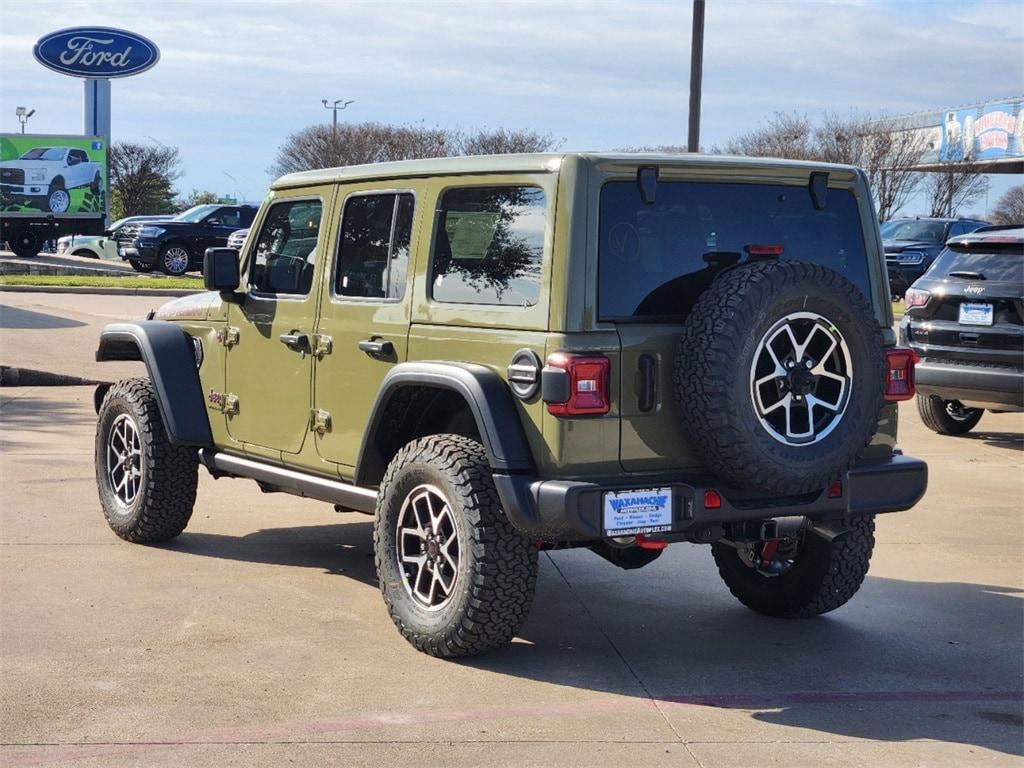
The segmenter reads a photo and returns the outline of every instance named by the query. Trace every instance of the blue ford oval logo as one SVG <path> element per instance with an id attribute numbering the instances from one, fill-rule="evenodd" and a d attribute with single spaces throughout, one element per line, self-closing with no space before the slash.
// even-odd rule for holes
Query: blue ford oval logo
<path id="1" fill-rule="evenodd" d="M 103 27 L 78 27 L 56 31 L 42 37 L 34 47 L 34 57 L 47 68 L 67 75 L 90 78 L 115 78 L 138 74 L 154 66 L 159 59 L 159 49 L 153 42 L 140 35 L 122 30 Z"/>

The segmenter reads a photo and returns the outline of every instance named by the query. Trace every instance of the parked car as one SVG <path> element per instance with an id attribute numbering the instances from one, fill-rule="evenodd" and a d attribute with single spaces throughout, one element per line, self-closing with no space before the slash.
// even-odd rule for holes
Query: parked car
<path id="1" fill-rule="evenodd" d="M 111 260 L 119 260 L 117 239 L 122 228 L 128 224 L 162 220 L 166 219 L 168 215 L 146 215 L 126 217 L 114 222 L 103 235 L 66 235 L 58 238 L 56 252 L 60 255 L 65 254 L 77 256 Z"/>
<path id="2" fill-rule="evenodd" d="M 160 307 L 150 320 L 109 325 L 102 332 L 96 360 L 145 360 L 147 375 L 97 389 L 96 477 L 102 509 L 115 535 L 134 542 L 167 541 L 182 532 L 193 513 L 200 465 L 217 477 L 250 477 L 265 491 L 288 492 L 372 514 L 378 584 L 398 631 L 419 650 L 441 657 L 473 655 L 507 643 L 528 616 L 542 548 L 584 547 L 626 570 L 651 564 L 673 541 L 707 544 L 728 589 L 750 609 L 778 618 L 808 617 L 836 609 L 853 597 L 864 580 L 874 544 L 874 515 L 910 509 L 926 491 L 926 464 L 895 449 L 899 400 L 913 398 L 913 353 L 897 348 L 865 175 L 849 166 L 696 155 L 537 154 L 407 161 L 292 174 L 274 183 L 242 252 L 216 247 L 206 252 L 205 293 L 182 298 Z"/>
<path id="3" fill-rule="evenodd" d="M 891 294 L 895 298 L 903 296 L 905 290 L 928 269 L 934 259 L 943 249 L 946 242 L 952 237 L 969 233 L 989 223 L 984 221 L 961 218 L 918 218 L 895 219 L 882 224 L 881 229 Z"/>
<path id="4" fill-rule="evenodd" d="M 925 424 L 936 433 L 951 435 L 965 434 L 976 426 L 985 410 L 996 412 L 1024 410 L 1024 228 L 993 227 L 951 239 L 929 270 L 905 294 L 906 311 L 900 326 L 901 339 L 921 358 L 917 368 L 917 407 Z"/>
<path id="5" fill-rule="evenodd" d="M 28 150 L 17 159 L 0 162 L 0 192 L 4 197 L 27 200 L 40 209 L 54 213 L 63 213 L 69 210 L 71 203 L 70 190 L 88 186 L 95 195 L 101 190 L 103 167 L 101 163 L 90 161 L 86 149 L 61 146 L 37 146 Z"/>
<path id="6" fill-rule="evenodd" d="M 234 231 L 228 238 L 227 247 L 232 248 L 240 252 L 244 246 L 245 240 L 249 233 L 249 228 Z"/>
<path id="7" fill-rule="evenodd" d="M 118 254 L 138 271 L 147 272 L 157 268 L 169 275 L 182 275 L 191 269 L 201 268 L 204 251 L 210 247 L 225 247 L 229 236 L 236 231 L 251 224 L 257 210 L 256 206 L 206 204 L 193 207 L 171 218 L 140 224 L 129 224 L 123 228 L 118 239 Z"/>

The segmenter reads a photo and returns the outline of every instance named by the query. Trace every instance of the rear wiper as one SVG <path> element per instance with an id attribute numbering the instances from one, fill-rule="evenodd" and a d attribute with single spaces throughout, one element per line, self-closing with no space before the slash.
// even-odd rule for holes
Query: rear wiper
<path id="1" fill-rule="evenodd" d="M 970 280 L 985 280 L 986 278 L 982 273 L 970 271 L 954 271 L 947 274 L 951 277 Z"/>

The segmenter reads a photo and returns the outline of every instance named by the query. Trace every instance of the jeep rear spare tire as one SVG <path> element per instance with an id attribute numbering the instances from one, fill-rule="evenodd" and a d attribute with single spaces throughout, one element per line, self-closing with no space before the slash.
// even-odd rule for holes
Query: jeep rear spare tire
<path id="1" fill-rule="evenodd" d="M 676 359 L 674 376 L 678 410 L 692 447 L 707 467 L 729 484 L 773 494 L 799 494 L 822 490 L 855 463 L 876 432 L 884 395 L 885 358 L 881 331 L 865 298 L 850 281 L 830 269 L 802 262 L 763 261 L 736 267 L 721 274 L 699 300 L 684 324 Z"/>

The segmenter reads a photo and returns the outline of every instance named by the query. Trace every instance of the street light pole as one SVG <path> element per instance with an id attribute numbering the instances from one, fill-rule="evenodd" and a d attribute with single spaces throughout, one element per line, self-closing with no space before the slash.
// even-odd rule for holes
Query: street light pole
<path id="1" fill-rule="evenodd" d="M 705 0 L 693 0 L 693 11 L 691 47 L 690 80 L 689 118 L 687 152 L 699 152 L 699 144 L 702 76 Z"/>
<path id="2" fill-rule="evenodd" d="M 21 125 L 21 133 L 25 134 L 26 125 L 29 118 L 33 116 L 35 112 L 35 108 L 30 110 L 22 106 L 18 106 L 16 109 L 16 115 Z"/>
<path id="3" fill-rule="evenodd" d="M 333 111 L 332 136 L 336 134 L 338 116 L 337 112 L 343 110 L 349 105 L 355 102 L 352 100 L 339 99 L 334 101 L 332 106 L 330 105 L 327 99 L 322 99 L 322 103 L 325 108 Z"/>

